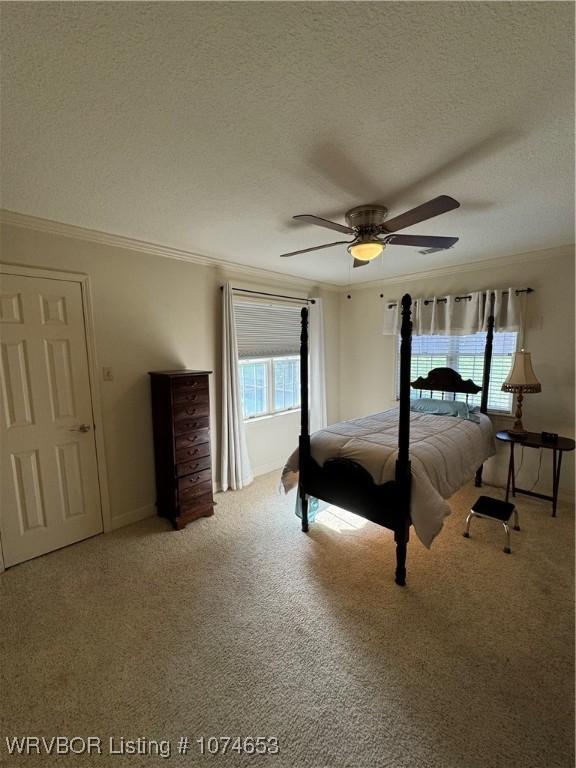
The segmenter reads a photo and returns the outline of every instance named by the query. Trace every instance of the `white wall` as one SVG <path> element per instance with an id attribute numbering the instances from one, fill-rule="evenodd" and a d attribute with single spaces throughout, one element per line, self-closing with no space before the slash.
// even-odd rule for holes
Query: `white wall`
<path id="1" fill-rule="evenodd" d="M 250 420 L 246 422 L 246 432 L 252 468 L 255 475 L 264 474 L 282 466 L 288 457 L 298 446 L 298 438 L 300 430 L 300 410 L 283 414 Z M 278 457 L 282 457 L 279 463 Z"/>
<path id="2" fill-rule="evenodd" d="M 219 465 L 221 320 L 221 284 L 231 278 L 233 285 L 296 295 L 319 295 L 319 289 L 306 282 L 272 283 L 220 270 L 215 268 L 94 242 L 15 226 L 3 225 L 0 257 L 3 262 L 89 274 L 92 291 L 98 373 L 104 365 L 113 368 L 114 382 L 100 382 L 109 488 L 113 525 L 120 525 L 153 513 L 155 494 L 153 467 L 153 452 L 148 371 L 177 368 L 206 369 L 215 371 L 211 378 L 212 444 L 214 473 L 218 484 Z M 256 472 L 264 472 L 281 467 L 298 442 L 299 413 L 252 423 L 248 429 L 249 452 Z M 338 340 L 334 336 L 328 345 L 328 400 L 330 412 L 334 418 L 338 408 Z M 329 318 L 337 315 L 338 294 L 321 290 Z"/>
<path id="3" fill-rule="evenodd" d="M 391 407 L 395 404 L 395 361 L 397 342 L 394 337 L 381 335 L 386 300 L 395 299 L 407 292 L 416 297 L 452 294 L 497 287 L 530 286 L 536 291 L 528 297 L 527 326 L 524 345 L 531 352 L 535 371 L 542 384 L 542 394 L 525 396 L 523 424 L 531 431 L 551 431 L 574 437 L 574 251 L 568 247 L 551 253 L 527 254 L 524 261 L 497 266 L 492 263 L 487 267 L 434 277 L 391 282 L 352 291 L 350 300 L 345 294 L 340 296 L 340 407 L 343 420 Z M 487 464 L 485 476 L 488 481 L 504 485 L 508 455 L 500 444 L 498 456 Z M 539 451 L 526 449 L 519 485 L 530 488 L 536 479 Z M 572 494 L 574 486 L 574 452 L 564 455 L 560 490 Z M 551 453 L 546 451 L 543 457 L 540 488 L 545 492 L 551 488 Z M 506 429 L 511 423 L 499 418 L 494 421 L 497 428 Z"/>

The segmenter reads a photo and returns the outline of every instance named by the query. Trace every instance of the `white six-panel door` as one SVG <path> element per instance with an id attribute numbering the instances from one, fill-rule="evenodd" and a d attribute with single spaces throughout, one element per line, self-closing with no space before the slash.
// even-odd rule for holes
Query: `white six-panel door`
<path id="1" fill-rule="evenodd" d="M 1 505 L 0 512 L 0 532 L 5 565 L 9 566 L 102 532 L 102 521 L 81 287 L 78 282 L 14 275 L 0 275 L 0 374 L 1 384 L 0 421 Z"/>

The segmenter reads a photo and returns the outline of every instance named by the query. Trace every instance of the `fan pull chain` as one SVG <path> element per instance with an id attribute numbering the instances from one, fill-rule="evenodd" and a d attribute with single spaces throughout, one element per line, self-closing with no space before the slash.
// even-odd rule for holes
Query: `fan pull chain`
<path id="1" fill-rule="evenodd" d="M 351 299 L 352 298 L 351 293 L 351 286 L 352 266 L 352 262 L 349 258 L 348 262 L 349 266 L 349 273 L 348 288 L 347 299 Z"/>

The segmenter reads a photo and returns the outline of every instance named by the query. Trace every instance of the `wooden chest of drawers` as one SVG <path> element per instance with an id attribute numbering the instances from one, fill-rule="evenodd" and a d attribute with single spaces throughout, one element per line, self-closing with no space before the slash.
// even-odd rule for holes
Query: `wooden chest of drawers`
<path id="1" fill-rule="evenodd" d="M 174 526 L 179 529 L 198 517 L 213 515 L 213 493 L 210 448 L 209 371 L 180 370 L 149 372 L 151 377 L 157 508 L 158 514 L 171 520 Z"/>

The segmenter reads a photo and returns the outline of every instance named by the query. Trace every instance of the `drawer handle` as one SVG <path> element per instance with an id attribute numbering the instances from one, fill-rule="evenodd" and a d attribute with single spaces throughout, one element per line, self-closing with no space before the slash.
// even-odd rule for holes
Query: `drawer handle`
<path id="1" fill-rule="evenodd" d="M 186 408 L 185 410 L 186 414 L 192 416 L 196 414 L 197 410 L 198 409 L 194 408 L 190 409 L 191 408 Z"/>
<path id="2" fill-rule="evenodd" d="M 197 454 L 199 449 L 188 449 L 190 450 L 186 450 L 181 454 L 183 458 L 184 457 L 192 458 L 193 457 Z"/>

